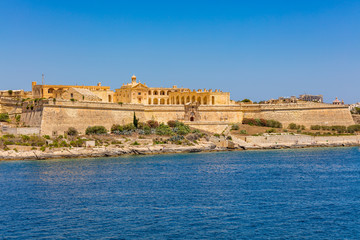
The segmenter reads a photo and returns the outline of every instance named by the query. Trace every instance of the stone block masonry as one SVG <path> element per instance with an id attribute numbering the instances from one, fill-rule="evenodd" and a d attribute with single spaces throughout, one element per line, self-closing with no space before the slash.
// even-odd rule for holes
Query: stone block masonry
<path id="1" fill-rule="evenodd" d="M 35 127 L 40 127 L 42 135 L 62 135 L 71 127 L 75 128 L 81 133 L 85 133 L 86 127 L 100 125 L 106 127 L 109 131 L 113 124 L 127 124 L 132 122 L 134 112 L 141 122 L 145 122 L 149 120 L 154 120 L 165 123 L 170 120 L 189 121 L 192 119 L 185 119 L 185 109 L 184 105 L 153 105 L 131 104 L 123 104 L 99 102 L 75 102 L 63 100 L 52 101 L 50 100 L 41 100 L 36 103 L 32 103 L 30 108 L 24 103 L 22 110 L 23 111 L 21 119 L 26 126 Z M 195 126 L 196 124 L 203 130 L 218 132 L 223 128 L 223 125 L 242 122 L 243 117 L 254 118 L 274 119 L 280 121 L 285 128 L 291 123 L 295 123 L 300 125 L 304 125 L 308 128 L 312 125 L 344 125 L 346 126 L 354 124 L 350 112 L 346 106 L 338 106 L 316 103 L 318 104 L 289 104 L 263 105 L 255 104 L 211 106 L 212 105 L 200 105 L 196 110 L 197 117 L 196 121 L 190 123 Z M 218 126 L 214 126 L 213 122 L 219 122 Z"/>

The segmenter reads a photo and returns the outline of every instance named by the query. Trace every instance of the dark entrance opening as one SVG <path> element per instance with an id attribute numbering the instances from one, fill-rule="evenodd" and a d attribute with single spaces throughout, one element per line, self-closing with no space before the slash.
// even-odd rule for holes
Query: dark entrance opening
<path id="1" fill-rule="evenodd" d="M 190 121 L 194 121 L 194 117 L 192 117 L 194 116 L 190 117 Z"/>

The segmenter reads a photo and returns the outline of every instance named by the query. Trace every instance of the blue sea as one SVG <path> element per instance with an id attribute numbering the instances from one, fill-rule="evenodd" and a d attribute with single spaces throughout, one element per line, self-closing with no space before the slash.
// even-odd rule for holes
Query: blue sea
<path id="1" fill-rule="evenodd" d="M 0 161 L 0 239 L 360 239 L 360 148 L 354 148 L 321 148 L 290 150 L 253 151 L 125 157 L 97 159 L 70 159 L 35 161 Z"/>

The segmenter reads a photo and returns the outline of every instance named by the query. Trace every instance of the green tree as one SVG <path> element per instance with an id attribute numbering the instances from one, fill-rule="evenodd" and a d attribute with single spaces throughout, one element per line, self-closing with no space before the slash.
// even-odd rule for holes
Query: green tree
<path id="1" fill-rule="evenodd" d="M 136 118 L 136 115 L 134 111 L 133 122 L 133 126 L 134 124 L 135 128 L 138 128 L 138 124 L 139 120 L 140 119 Z"/>

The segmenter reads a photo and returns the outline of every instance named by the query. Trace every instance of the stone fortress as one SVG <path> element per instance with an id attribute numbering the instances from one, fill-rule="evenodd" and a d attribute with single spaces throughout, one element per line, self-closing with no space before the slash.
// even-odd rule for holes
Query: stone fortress
<path id="1" fill-rule="evenodd" d="M 99 83 L 95 86 L 45 85 L 39 85 L 33 81 L 31 92 L 24 92 L 23 98 L 31 96 L 32 99 L 21 102 L 21 111 L 17 102 L 17 113 L 21 113 L 21 120 L 25 126 L 39 128 L 42 135 L 62 135 L 72 126 L 83 134 L 88 126 L 100 125 L 110 129 L 113 124 L 126 124 L 132 122 L 134 114 L 141 121 L 155 120 L 165 123 L 170 120 L 182 121 L 194 128 L 220 133 L 228 126 L 233 123 L 241 123 L 243 118 L 259 118 L 279 120 L 285 127 L 292 123 L 300 124 L 309 127 L 313 125 L 350 125 L 355 124 L 347 105 L 338 105 L 322 103 L 322 95 L 311 101 L 302 100 L 298 101 L 282 101 L 260 104 L 239 103 L 229 99 L 231 93 L 208 89 L 191 90 L 187 88 L 179 88 L 175 86 L 171 88 L 159 88 L 149 87 L 144 83 L 138 81 L 133 75 L 130 82 L 113 91 L 109 87 L 103 86 Z M 0 98 L 0 104 L 4 109 L 10 104 L 8 98 Z"/>

